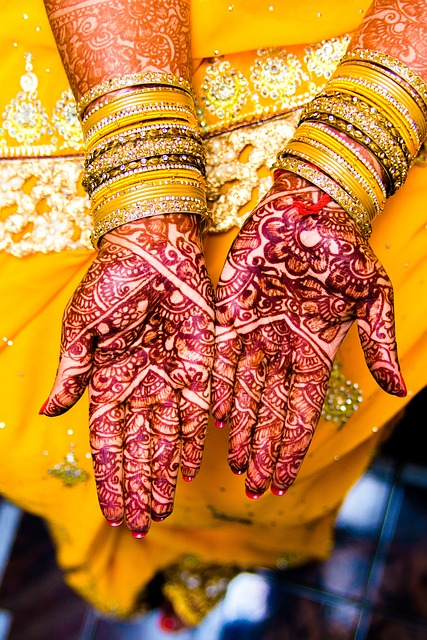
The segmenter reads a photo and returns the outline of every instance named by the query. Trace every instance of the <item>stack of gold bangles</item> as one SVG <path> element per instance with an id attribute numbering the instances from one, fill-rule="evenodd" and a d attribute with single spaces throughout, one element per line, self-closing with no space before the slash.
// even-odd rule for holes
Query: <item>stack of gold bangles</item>
<path id="1" fill-rule="evenodd" d="M 356 222 L 365 237 L 370 238 L 372 219 L 383 209 L 386 198 L 400 188 L 427 135 L 427 84 L 405 64 L 385 53 L 367 50 L 355 50 L 345 55 L 332 77 L 321 93 L 304 108 L 295 134 L 278 156 L 274 168 L 292 171 L 308 180 L 330 195 Z M 375 158 L 381 171 L 376 170 L 374 161 L 368 161 L 360 146 L 368 150 Z"/>
<path id="2" fill-rule="evenodd" d="M 189 83 L 183 79 L 167 73 L 145 72 L 112 78 L 94 87 L 84 95 L 77 105 L 85 142 L 85 169 L 82 183 L 91 200 L 94 228 L 91 239 L 95 248 L 105 233 L 128 222 L 156 215 L 179 212 L 200 214 L 206 223 L 210 220 L 206 205 L 205 158 L 197 123 L 193 92 Z"/>

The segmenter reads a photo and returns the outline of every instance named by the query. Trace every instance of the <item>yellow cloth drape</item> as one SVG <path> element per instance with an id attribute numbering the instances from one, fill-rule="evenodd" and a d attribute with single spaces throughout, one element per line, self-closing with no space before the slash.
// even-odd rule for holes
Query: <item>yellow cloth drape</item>
<path id="1" fill-rule="evenodd" d="M 66 303 L 94 255 L 88 247 L 45 253 L 33 251 L 19 257 L 6 250 L 0 255 L 0 490 L 8 499 L 48 520 L 57 547 L 58 559 L 70 585 L 101 610 L 124 615 L 131 611 L 137 594 L 156 571 L 190 553 L 207 562 L 239 563 L 243 566 L 286 567 L 288 563 L 326 557 L 331 549 L 335 514 L 347 492 L 364 471 L 387 429 L 382 429 L 426 383 L 427 368 L 425 326 L 427 300 L 425 195 L 427 186 L 427 168 L 414 167 L 404 187 L 390 199 L 383 214 L 375 221 L 372 245 L 392 278 L 395 289 L 397 333 L 402 367 L 409 392 L 407 399 L 391 398 L 377 387 L 365 365 L 354 327 L 346 339 L 339 357 L 346 376 L 361 387 L 364 400 L 356 414 L 342 427 L 322 420 L 295 486 L 281 499 L 269 494 L 255 503 L 244 496 L 244 478 L 234 476 L 226 466 L 227 434 L 210 426 L 202 471 L 191 485 L 179 480 L 174 514 L 162 524 L 153 524 L 149 535 L 143 541 L 134 540 L 124 526 L 112 530 L 103 520 L 98 507 L 89 454 L 86 397 L 62 417 L 48 419 L 37 414 L 51 387 L 57 365 L 61 316 Z M 266 46 L 303 43 L 342 34 L 355 27 L 369 4 L 365 1 L 336 4 L 335 0 L 294 3 L 254 0 L 230 1 L 193 0 L 194 58 Z M 54 105 L 59 88 L 68 88 L 40 0 L 16 3 L 11 0 L 1 3 L 0 43 L 4 53 L 0 73 L 0 105 L 3 110 L 16 94 L 23 71 L 24 52 L 31 52 L 39 71 L 38 98 L 49 111 Z M 206 254 L 213 280 L 217 279 L 235 230 L 207 237 Z M 63 469 L 60 464 L 86 472 L 90 479 L 67 486 L 48 470 Z M 1 204 L 1 221 L 14 212 Z"/>

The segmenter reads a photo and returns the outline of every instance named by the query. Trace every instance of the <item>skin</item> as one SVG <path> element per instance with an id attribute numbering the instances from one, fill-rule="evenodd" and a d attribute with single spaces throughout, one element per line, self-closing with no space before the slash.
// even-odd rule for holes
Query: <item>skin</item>
<path id="1" fill-rule="evenodd" d="M 322 206 L 322 192 L 294 174 L 285 172 L 246 222 L 230 250 L 217 290 L 217 350 L 213 379 L 213 412 L 218 422 L 230 418 L 229 465 L 235 473 L 247 472 L 246 489 L 251 494 L 262 494 L 272 484 L 275 489 L 286 490 L 295 480 L 309 446 L 320 415 L 333 361 L 339 346 L 353 322 L 357 321 L 361 343 L 368 366 L 380 386 L 390 394 L 405 395 L 405 386 L 398 365 L 394 326 L 392 286 L 384 270 L 351 218 L 332 201 Z M 320 211 L 310 215 L 310 205 L 315 211 L 320 203 Z"/>
<path id="2" fill-rule="evenodd" d="M 216 353 L 213 381 L 212 408 L 217 422 L 230 421 L 229 463 L 233 471 L 246 474 L 246 490 L 256 499 L 271 486 L 277 494 L 283 492 L 294 482 L 316 429 L 335 353 L 352 323 L 357 322 L 366 362 L 379 385 L 388 393 L 402 395 L 406 393 L 397 358 L 392 289 L 388 276 L 351 218 L 318 189 L 293 174 L 283 173 L 243 226 L 228 255 L 217 290 Z M 71 408 L 88 386 L 90 403 L 90 435 L 98 494 L 102 511 L 110 523 L 119 524 L 123 518 L 135 536 L 144 536 L 152 520 L 171 514 L 179 465 L 186 479 L 195 477 L 201 461 L 209 407 L 209 380 L 213 360 L 214 322 L 213 292 L 204 262 L 198 218 L 175 214 L 127 224 L 105 235 L 98 255 L 70 302 L 64 315 L 60 365 L 54 386 L 42 413 L 53 417 Z M 189 1 L 181 0 L 133 2 L 46 0 L 45 4 L 55 38 L 76 99 L 93 86 L 112 76 L 147 70 L 173 73 L 188 79 L 191 75 Z M 349 47 L 372 47 L 398 57 L 427 79 L 424 2 L 375 1 Z"/>
<path id="3" fill-rule="evenodd" d="M 330 203 L 317 211 L 322 192 L 302 179 L 287 173 L 276 180 L 271 190 L 250 216 L 230 250 L 218 286 L 216 296 L 217 311 L 216 354 L 213 377 L 213 414 L 219 426 L 230 421 L 229 464 L 234 473 L 246 473 L 246 493 L 256 500 L 270 487 L 275 494 L 282 495 L 294 482 L 311 442 L 320 414 L 334 357 L 341 342 L 353 322 L 357 322 L 361 343 L 367 364 L 378 384 L 388 393 L 400 396 L 407 394 L 398 363 L 395 336 L 392 287 L 387 275 L 353 221 L 337 205 Z M 426 42 L 427 8 L 424 1 L 375 0 L 347 49 L 369 48 L 387 53 L 406 63 L 426 81 L 427 77 L 427 51 Z M 301 217 L 298 201 L 314 204 L 317 213 Z M 369 160 L 378 168 L 373 157 Z"/>
<path id="4" fill-rule="evenodd" d="M 104 516 L 114 526 L 124 519 L 135 537 L 142 537 L 148 530 L 151 519 L 163 519 L 172 513 L 178 470 L 188 482 L 196 476 L 201 462 L 209 410 L 210 382 L 214 344 L 213 290 L 204 262 L 199 217 L 190 215 L 173 214 L 132 222 L 108 233 L 101 242 L 98 254 L 65 310 L 58 375 L 42 413 L 51 417 L 70 409 L 88 387 L 90 406 L 90 441 L 99 501 Z M 47 0 L 45 4 L 53 33 L 74 94 L 77 100 L 90 88 L 109 77 L 141 71 L 167 72 L 189 79 L 191 65 L 190 52 L 189 1 L 185 0 L 134 2 Z"/>

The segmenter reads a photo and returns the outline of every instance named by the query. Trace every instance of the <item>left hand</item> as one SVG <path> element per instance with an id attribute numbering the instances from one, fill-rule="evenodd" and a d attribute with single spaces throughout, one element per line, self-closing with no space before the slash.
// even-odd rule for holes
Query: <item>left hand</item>
<path id="1" fill-rule="evenodd" d="M 320 416 L 333 361 L 339 346 L 353 322 L 357 321 L 360 339 L 367 364 L 378 384 L 390 394 L 406 395 L 405 387 L 399 368 L 395 338 L 392 286 L 386 273 L 354 222 L 344 211 L 319 189 L 296 175 L 286 172 L 278 178 L 270 191 L 244 224 L 230 251 L 217 288 L 217 321 L 216 354 L 213 377 L 213 414 L 218 423 L 230 419 L 229 465 L 236 474 L 247 471 L 246 490 L 250 497 L 258 497 L 271 485 L 273 492 L 280 495 L 293 483 L 304 459 Z M 315 215 L 304 215 L 304 207 L 316 211 Z"/>

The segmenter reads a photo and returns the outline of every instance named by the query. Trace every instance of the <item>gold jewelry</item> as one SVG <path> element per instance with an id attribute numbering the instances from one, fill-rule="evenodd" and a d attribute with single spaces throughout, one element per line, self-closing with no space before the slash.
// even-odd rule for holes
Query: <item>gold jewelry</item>
<path id="1" fill-rule="evenodd" d="M 366 49 L 362 50 L 357 49 L 350 52 L 346 53 L 342 59 L 340 64 L 349 61 L 347 60 L 369 62 L 379 66 L 391 72 L 394 76 L 395 81 L 402 80 L 406 82 L 413 90 L 419 98 L 419 106 L 424 112 L 425 117 L 427 117 L 427 83 L 414 71 L 404 63 L 390 55 L 379 51 L 374 51 Z M 421 107 L 421 101 L 424 106 Z"/>
<path id="2" fill-rule="evenodd" d="M 81 119 L 87 106 L 96 99 L 104 96 L 119 89 L 144 85 L 156 85 L 169 86 L 184 90 L 191 95 L 195 95 L 193 89 L 189 81 L 181 77 L 178 77 L 173 74 L 158 72 L 142 72 L 113 77 L 98 84 L 93 87 L 84 94 L 77 104 L 77 113 Z"/>
<path id="3" fill-rule="evenodd" d="M 313 165 L 312 161 L 309 157 L 301 158 L 280 155 L 272 169 L 281 169 L 290 171 L 307 180 L 329 195 L 336 202 L 341 206 L 356 223 L 362 234 L 367 239 L 371 236 L 372 230 L 370 222 L 367 220 L 366 213 L 354 199 L 337 183 L 322 171 Z"/>

